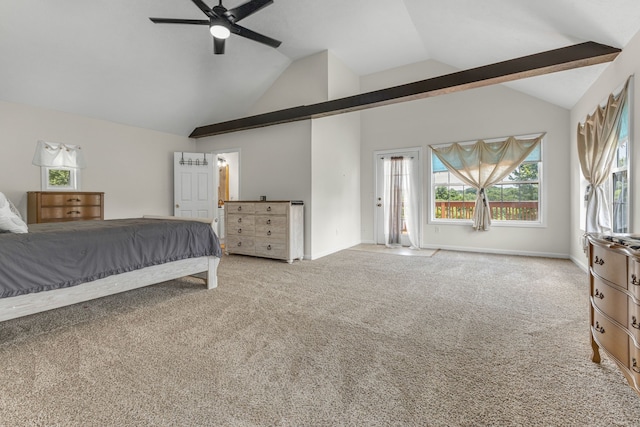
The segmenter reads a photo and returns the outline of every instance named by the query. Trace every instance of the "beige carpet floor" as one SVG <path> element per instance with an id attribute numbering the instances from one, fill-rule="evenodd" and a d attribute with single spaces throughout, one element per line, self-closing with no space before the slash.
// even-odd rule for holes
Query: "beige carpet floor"
<path id="1" fill-rule="evenodd" d="M 208 291 L 197 279 L 173 281 L 61 309 L 0 323 L 0 426 L 638 426 L 640 421 L 640 400 L 606 356 L 600 365 L 590 362 L 587 282 L 585 274 L 567 260 L 439 251 L 432 257 L 408 257 L 347 250 L 317 260 L 288 263 L 231 255 L 221 260 L 218 289 Z"/>

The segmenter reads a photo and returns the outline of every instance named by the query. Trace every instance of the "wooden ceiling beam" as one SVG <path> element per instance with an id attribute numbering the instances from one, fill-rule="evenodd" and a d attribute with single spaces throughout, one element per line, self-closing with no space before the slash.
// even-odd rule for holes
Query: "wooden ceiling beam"
<path id="1" fill-rule="evenodd" d="M 305 105 L 252 116 L 199 127 L 191 133 L 190 138 L 199 138 L 267 126 L 322 117 L 418 99 L 437 96 L 500 83 L 613 61 L 622 50 L 593 42 L 583 43 L 479 67 L 402 85 L 310 105 Z"/>

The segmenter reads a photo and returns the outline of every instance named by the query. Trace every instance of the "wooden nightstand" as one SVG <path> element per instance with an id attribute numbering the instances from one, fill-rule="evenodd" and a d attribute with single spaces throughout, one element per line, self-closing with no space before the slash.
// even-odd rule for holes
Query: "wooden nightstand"
<path id="1" fill-rule="evenodd" d="M 91 220 L 100 220 L 104 219 L 104 192 L 28 192 L 27 209 L 27 224 L 38 223 Z"/>

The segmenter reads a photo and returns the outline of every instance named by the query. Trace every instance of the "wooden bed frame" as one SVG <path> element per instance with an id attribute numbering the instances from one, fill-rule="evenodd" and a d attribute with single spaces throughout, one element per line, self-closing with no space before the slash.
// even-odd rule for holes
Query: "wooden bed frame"
<path id="1" fill-rule="evenodd" d="M 217 268 L 219 264 L 220 258 L 213 256 L 202 257 L 179 260 L 111 276 L 70 287 L 4 298 L 0 298 L 0 321 L 8 320 L 106 296 L 199 273 L 206 272 L 206 283 L 209 290 L 217 287 Z M 187 218 L 144 216 L 146 218 L 154 218 L 188 220 L 194 220 L 211 223 L 212 220 L 196 218 Z"/>

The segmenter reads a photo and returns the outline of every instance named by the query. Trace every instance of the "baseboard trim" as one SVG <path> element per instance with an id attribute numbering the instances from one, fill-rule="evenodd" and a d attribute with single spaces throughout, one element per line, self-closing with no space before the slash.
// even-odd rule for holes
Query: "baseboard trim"
<path id="1" fill-rule="evenodd" d="M 569 254 L 546 252 L 523 251 L 496 249 L 486 248 L 466 247 L 442 245 L 423 245 L 420 247 L 427 249 L 436 249 L 456 251 L 467 252 L 472 252 L 493 254 L 523 256 L 538 257 L 549 258 L 570 259 Z"/>

